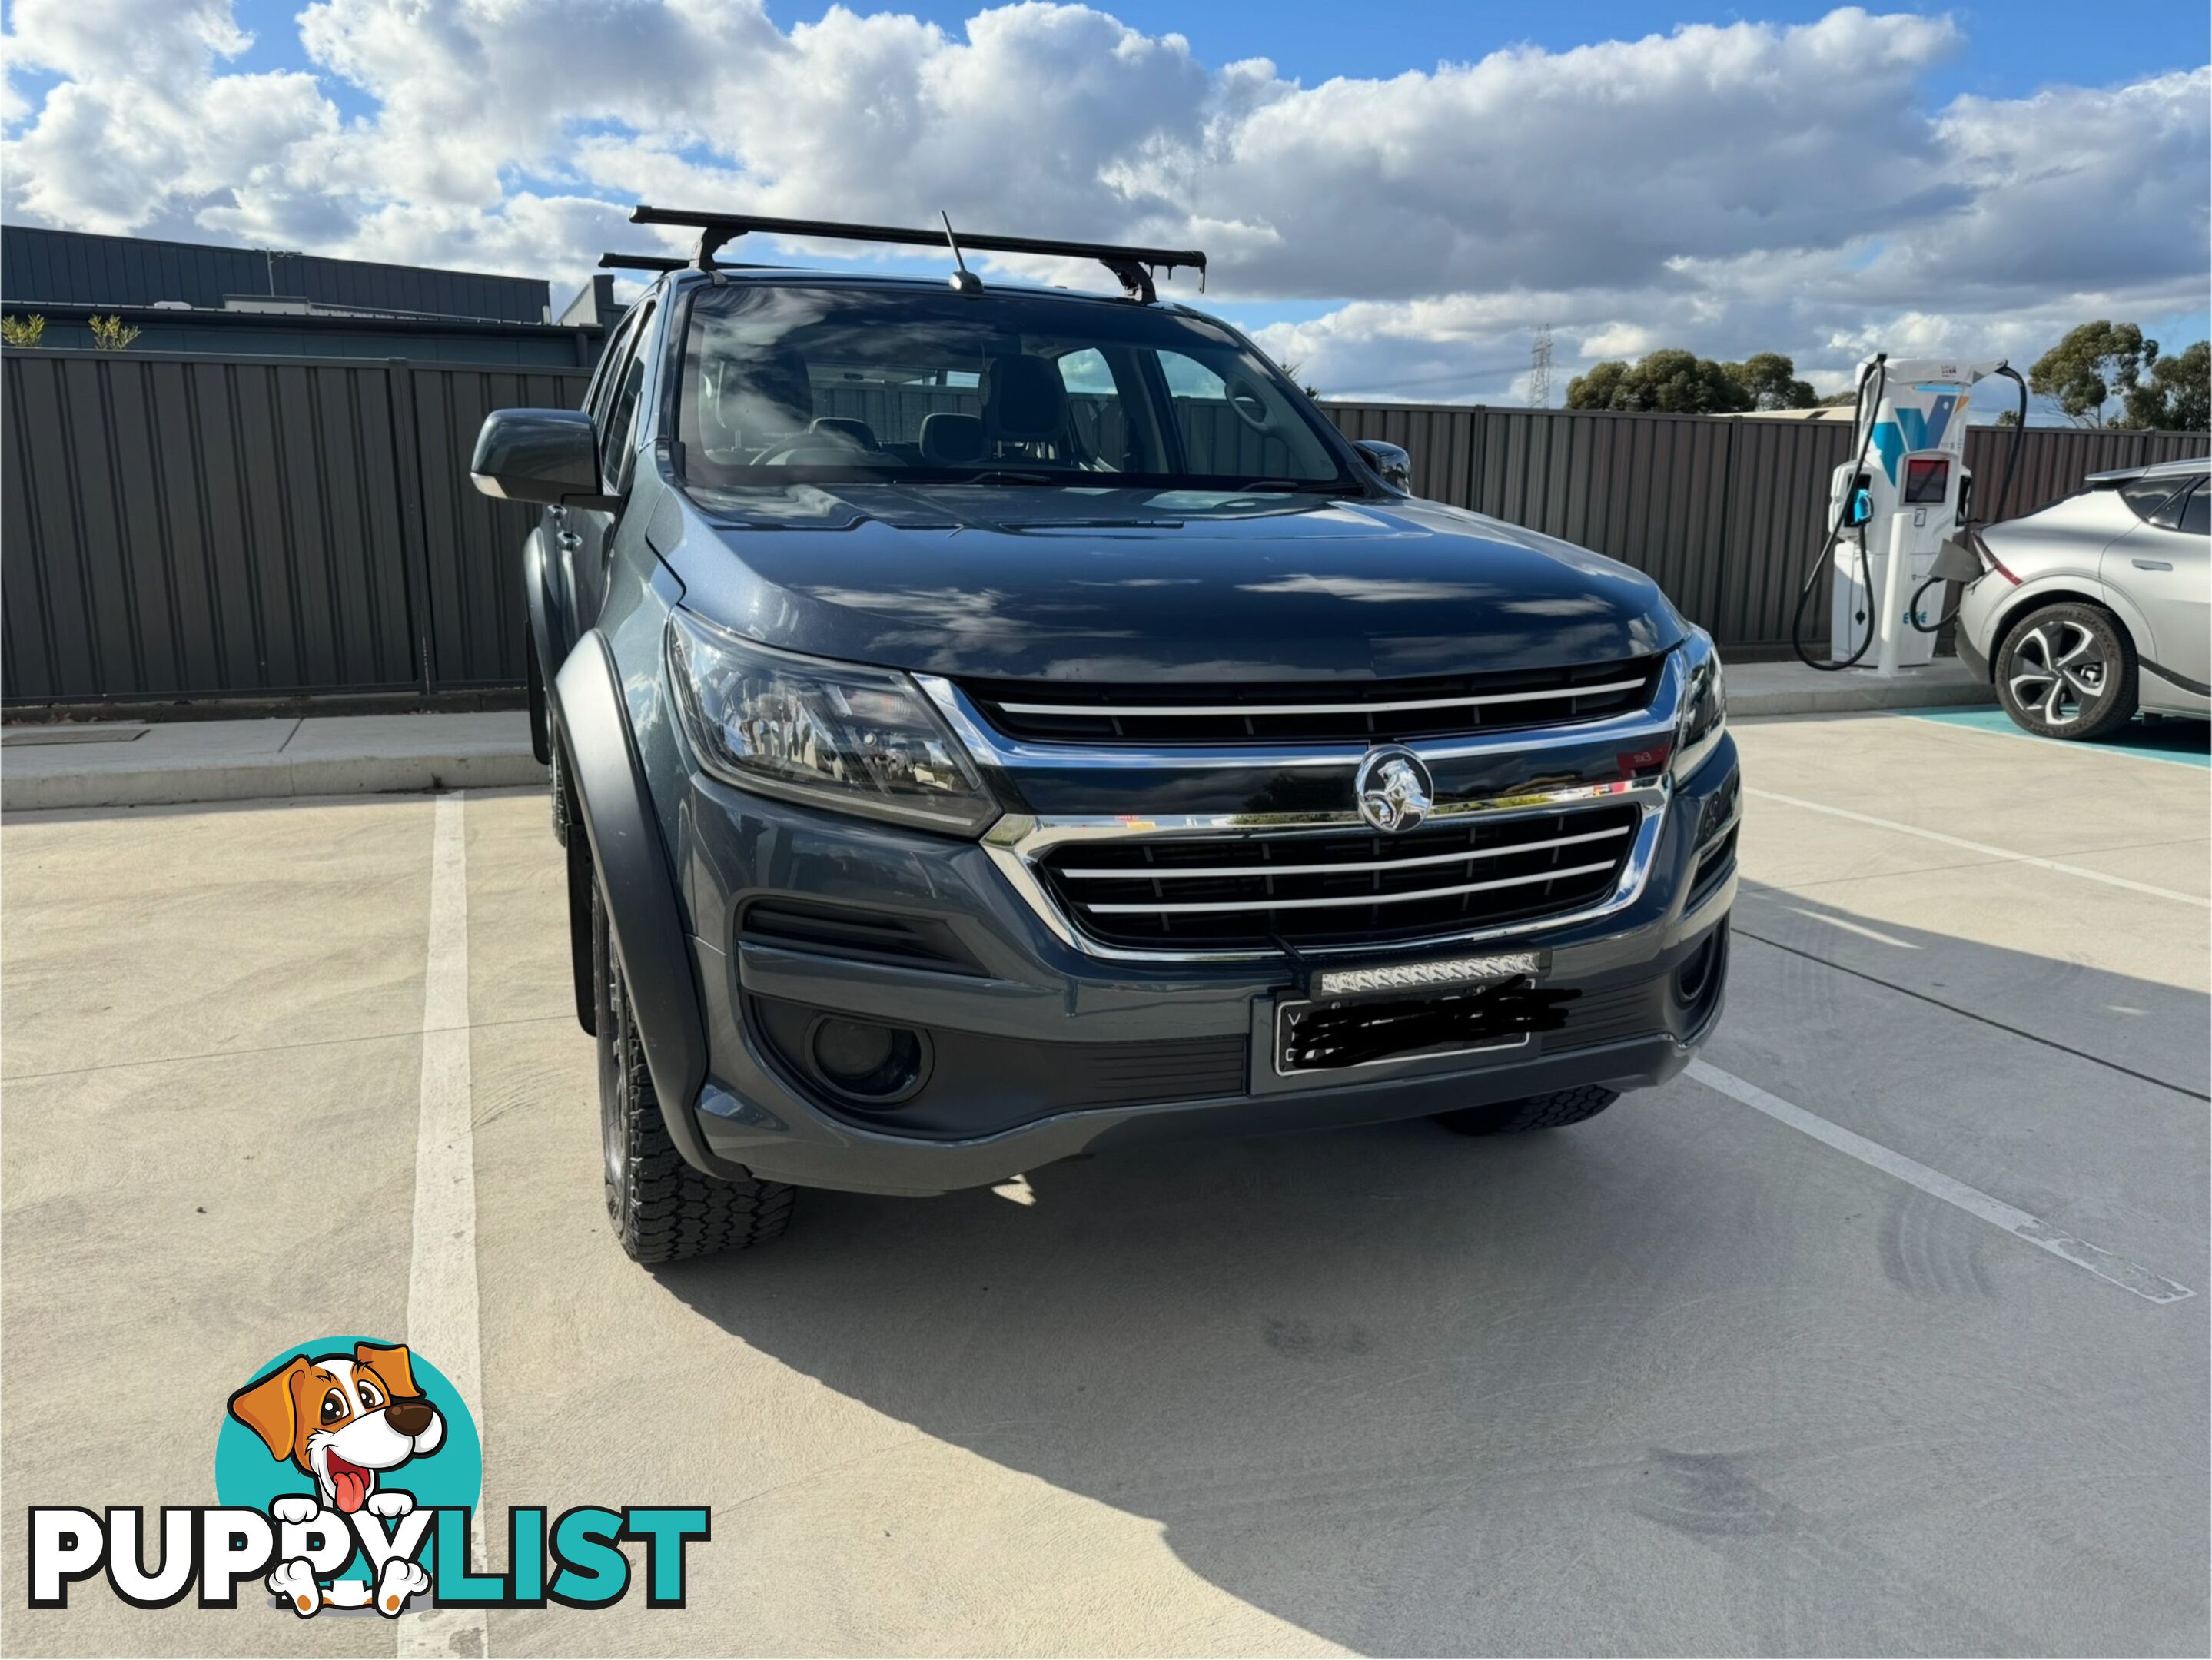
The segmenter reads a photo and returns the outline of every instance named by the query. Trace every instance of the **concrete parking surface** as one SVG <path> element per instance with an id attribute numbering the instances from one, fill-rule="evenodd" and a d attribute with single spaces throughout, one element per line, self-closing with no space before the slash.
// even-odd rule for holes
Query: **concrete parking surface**
<path id="1" fill-rule="evenodd" d="M 600 1209 L 592 1046 L 569 1013 L 562 868 L 538 793 L 471 793 L 460 803 L 475 1237 L 453 1244 L 479 1290 L 486 1504 L 708 1503 L 687 1608 L 493 1612 L 488 1644 L 505 1653 L 1989 1652 L 2203 1655 L 2208 1649 L 2208 773 L 2166 756 L 2031 743 L 1963 724 L 1880 714 L 1739 724 L 1750 797 L 1729 1010 L 1699 1072 L 1566 1132 L 1468 1142 L 1425 1123 L 1100 1156 L 1032 1172 L 1026 1189 L 917 1201 L 810 1194 L 789 1238 L 763 1252 L 652 1274 L 622 1259 Z M 396 1633 L 379 1619 L 126 1607 L 95 1580 L 62 1613 L 21 1607 L 25 1505 L 206 1503 L 224 1396 L 272 1353 L 321 1332 L 406 1333 L 414 1226 L 436 800 L 416 796 L 13 815 L 4 828 L 4 1439 L 10 1653 L 392 1653 Z"/>

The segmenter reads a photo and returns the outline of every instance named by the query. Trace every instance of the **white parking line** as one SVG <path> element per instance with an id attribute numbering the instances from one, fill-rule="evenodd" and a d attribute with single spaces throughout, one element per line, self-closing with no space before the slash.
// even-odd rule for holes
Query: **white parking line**
<path id="1" fill-rule="evenodd" d="M 1975 842 L 1919 827 L 1761 789 L 1747 787 L 1747 795 L 1988 855 L 1991 858 L 2031 865 L 2106 885 L 2212 909 L 2212 899 L 2143 883 L 2099 871 Z"/>
<path id="2" fill-rule="evenodd" d="M 1802 917 L 1893 947 L 1911 950 L 1921 949 L 1917 944 L 1901 939 L 1843 917 L 1830 915 L 1798 906 L 1783 907 Z"/>
<path id="3" fill-rule="evenodd" d="M 481 1430 L 483 1426 L 472 1134 L 465 795 L 452 791 L 435 797 L 420 1079 L 420 1099 L 408 1314 L 408 1344 L 441 1371 L 464 1399 Z M 481 1608 L 422 1609 L 403 1614 L 397 1627 L 397 1653 L 403 1657 L 486 1653 L 488 1618 Z"/>
<path id="4" fill-rule="evenodd" d="M 2193 1292 L 2097 1246 L 2064 1234 L 2028 1213 L 1797 1106 L 1701 1060 L 1691 1061 L 1688 1074 L 1704 1085 L 1990 1224 L 2139 1297 L 2160 1304 L 2193 1297 Z"/>

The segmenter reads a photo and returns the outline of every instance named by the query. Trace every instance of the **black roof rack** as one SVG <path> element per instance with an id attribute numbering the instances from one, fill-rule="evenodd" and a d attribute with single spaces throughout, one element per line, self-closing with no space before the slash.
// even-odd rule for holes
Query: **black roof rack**
<path id="1" fill-rule="evenodd" d="M 752 231 L 802 238 L 862 241 L 946 248 L 950 240 L 943 229 L 919 229 L 745 215 L 702 213 L 638 204 L 630 215 L 631 223 L 696 227 L 702 232 L 698 249 L 690 264 L 702 271 L 715 269 L 715 253 L 727 242 Z M 961 250 L 1092 258 L 1111 271 L 1128 296 L 1150 304 L 1157 299 L 1152 271 L 1191 268 L 1204 275 L 1207 258 L 1201 251 L 1160 249 L 1059 240 L 973 234 L 957 232 L 957 242 Z"/>
<path id="2" fill-rule="evenodd" d="M 628 254 L 612 251 L 603 252 L 599 262 L 599 268 L 609 270 L 632 270 L 664 273 L 695 269 L 695 261 L 666 255 L 647 254 Z M 790 267 L 722 261 L 716 259 L 710 268 L 717 270 L 778 270 Z"/>

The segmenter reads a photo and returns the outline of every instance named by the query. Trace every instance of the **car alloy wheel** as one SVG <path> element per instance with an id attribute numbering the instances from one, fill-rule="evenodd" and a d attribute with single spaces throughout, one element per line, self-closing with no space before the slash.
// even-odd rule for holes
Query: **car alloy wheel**
<path id="1" fill-rule="evenodd" d="M 2098 633 L 2078 620 L 2061 617 L 2040 622 L 2026 632 L 2014 645 L 2008 685 L 2014 702 L 2053 728 L 2071 726 L 2094 709 L 2106 696 L 2112 670 Z"/>

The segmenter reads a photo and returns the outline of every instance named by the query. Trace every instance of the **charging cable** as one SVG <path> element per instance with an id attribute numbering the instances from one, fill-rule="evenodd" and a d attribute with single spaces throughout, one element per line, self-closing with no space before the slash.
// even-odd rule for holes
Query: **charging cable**
<path id="1" fill-rule="evenodd" d="M 1866 635 L 1849 657 L 1832 661 L 1818 661 L 1807 650 L 1804 636 L 1806 609 L 1836 541 L 1851 520 L 1861 492 L 1856 480 L 1863 473 L 1872 442 L 1874 419 L 1878 416 L 1887 382 L 1887 353 L 1878 353 L 1860 377 L 1854 402 L 1854 423 L 1864 423 L 1864 434 L 1850 486 L 1846 489 L 1835 520 L 1807 572 L 1792 619 L 1792 647 L 1801 661 L 1822 672 L 1838 671 L 1856 664 L 1872 646 L 1876 632 L 1875 609 L 1864 519 L 1857 520 L 1857 562 L 1861 587 L 1865 596 Z M 1866 393 L 1869 380 L 1875 383 L 1874 398 L 1869 409 Z"/>
<path id="2" fill-rule="evenodd" d="M 2008 499 L 2016 472 L 2025 435 L 2029 390 L 2021 376 L 2007 362 L 1998 364 L 1996 373 L 2014 380 L 2019 391 L 2018 411 L 2002 483 L 1995 496 L 2000 508 Z M 1938 569 L 1914 593 L 1907 609 L 1906 622 L 1919 633 L 1934 634 L 1956 616 L 1958 606 L 1954 605 L 1950 612 L 1927 624 L 1920 622 L 1920 604 L 1929 591 L 1954 578 L 1941 569 L 1942 561 L 1939 559 Z M 1974 521 L 1970 516 L 1961 523 L 1961 535 L 1972 547 Z M 1960 599 L 1963 602 L 1964 587 L 1962 582 Z M 1976 505 L 1980 505 L 1978 490 Z"/>

